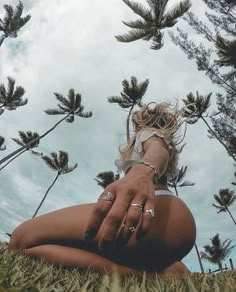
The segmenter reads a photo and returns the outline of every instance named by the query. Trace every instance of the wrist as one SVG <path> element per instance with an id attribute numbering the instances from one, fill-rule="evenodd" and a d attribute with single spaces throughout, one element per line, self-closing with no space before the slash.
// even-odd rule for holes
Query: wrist
<path id="1" fill-rule="evenodd" d="M 139 162 L 132 167 L 130 171 L 133 174 L 137 174 L 143 177 L 143 176 L 149 179 L 155 184 L 158 178 L 158 174 L 156 169 L 151 165 L 147 163 L 143 162 Z"/>

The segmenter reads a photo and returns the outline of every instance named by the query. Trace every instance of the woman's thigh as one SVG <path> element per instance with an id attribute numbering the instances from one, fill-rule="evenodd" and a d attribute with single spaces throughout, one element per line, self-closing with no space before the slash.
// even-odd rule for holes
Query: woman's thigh
<path id="1" fill-rule="evenodd" d="M 23 249 L 28 248 L 39 245 L 51 243 L 59 243 L 63 245 L 67 245 L 71 246 L 76 245 L 80 245 L 83 241 L 83 235 L 87 222 L 89 216 L 94 204 L 85 204 L 83 205 L 79 205 L 68 207 L 51 212 L 26 221 L 21 224 L 16 228 L 12 234 L 10 242 L 10 247 L 13 247 L 13 249 Z M 94 246 L 97 241 L 97 237 L 93 241 L 85 242 L 89 246 Z"/>

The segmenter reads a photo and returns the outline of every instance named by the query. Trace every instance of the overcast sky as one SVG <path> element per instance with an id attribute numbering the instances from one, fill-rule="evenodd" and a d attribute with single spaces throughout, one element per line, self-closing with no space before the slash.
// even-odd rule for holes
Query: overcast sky
<path id="1" fill-rule="evenodd" d="M 39 215 L 59 208 L 82 203 L 96 201 L 102 190 L 96 183 L 94 179 L 99 172 L 107 170 L 116 171 L 114 161 L 118 154 L 118 146 L 125 143 L 125 120 L 127 113 L 116 105 L 107 103 L 107 97 L 119 94 L 122 89 L 121 81 L 135 75 L 140 82 L 149 77 L 150 85 L 144 101 L 178 101 L 182 105 L 181 101 L 189 92 L 198 90 L 203 95 L 213 92 L 211 109 L 215 109 L 215 93 L 220 90 L 208 80 L 202 72 L 198 72 L 194 61 L 189 61 L 182 51 L 172 43 L 166 31 L 164 39 L 164 46 L 159 52 L 149 49 L 151 43 L 141 41 L 125 44 L 117 42 L 113 35 L 125 33 L 128 29 L 121 21 L 138 19 L 133 12 L 120 0 L 79 1 L 75 0 L 23 0 L 26 12 L 32 14 L 32 20 L 20 31 L 18 39 L 6 39 L 0 51 L 0 83 L 7 84 L 7 76 L 15 77 L 17 85 L 23 86 L 26 90 L 25 96 L 29 101 L 27 105 L 14 111 L 6 111 L 1 115 L 0 134 L 6 138 L 7 151 L 0 153 L 1 158 L 18 147 L 11 139 L 18 136 L 18 130 L 44 132 L 57 122 L 62 116 L 47 116 L 43 111 L 48 108 L 55 108 L 57 102 L 52 92 L 58 92 L 66 95 L 71 87 L 82 94 L 82 102 L 86 111 L 92 110 L 94 116 L 89 119 L 78 118 L 73 124 L 63 123 L 55 131 L 40 142 L 39 150 L 47 154 L 53 151 L 63 150 L 68 152 L 71 164 L 78 163 L 77 169 L 72 173 L 60 177 L 55 186 L 50 192 L 39 213 Z M 197 244 L 200 250 L 210 242 L 209 238 L 219 233 L 222 240 L 229 238 L 236 244 L 235 226 L 227 214 L 217 214 L 216 209 L 212 207 L 213 197 L 221 188 L 234 188 L 231 184 L 234 170 L 232 161 L 218 142 L 207 137 L 207 130 L 200 120 L 196 125 L 189 125 L 185 139 L 186 145 L 181 155 L 179 167 L 188 165 L 187 181 L 195 182 L 195 186 L 179 190 L 180 196 L 193 212 L 197 226 Z M 0 174 L 0 239 L 6 239 L 4 232 L 11 232 L 21 222 L 31 217 L 56 174 L 39 159 L 26 152 Z M 194 248 L 184 260 L 190 270 L 200 271 Z M 200 0 L 192 6 L 192 10 L 203 17 L 206 8 Z M 193 39 L 200 39 L 182 20 L 177 25 L 188 31 Z M 16 0 L 0 0 L 0 17 L 3 16 L 3 4 L 16 5 Z M 236 248 L 231 255 L 236 266 Z M 236 216 L 236 204 L 231 208 L 232 214 Z M 204 268 L 208 269 L 212 265 L 204 261 Z M 170 6 L 175 4 L 176 0 L 172 0 Z"/>

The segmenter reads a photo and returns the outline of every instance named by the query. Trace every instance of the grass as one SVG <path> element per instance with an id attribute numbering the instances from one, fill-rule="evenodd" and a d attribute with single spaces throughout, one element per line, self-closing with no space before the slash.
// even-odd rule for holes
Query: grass
<path id="1" fill-rule="evenodd" d="M 6 244 L 0 244 L 0 292 L 10 291 L 15 292 L 59 291 L 79 291 L 83 292 L 88 291 L 95 292 L 120 292 L 127 291 L 131 292 L 162 291 L 160 292 L 171 291 L 176 292 L 180 291 L 197 292 L 214 291 L 219 292 L 223 291 L 227 292 L 236 291 L 236 271 L 225 272 L 213 275 L 192 274 L 190 277 L 177 280 L 164 280 L 156 278 L 155 280 L 146 279 L 144 275 L 142 280 L 132 277 L 122 278 L 115 274 L 110 276 L 106 275 L 102 275 L 91 271 L 82 271 L 77 269 L 69 270 L 61 268 L 54 268 L 40 261 L 36 261 L 28 257 L 24 257 L 13 253 L 9 253 Z"/>

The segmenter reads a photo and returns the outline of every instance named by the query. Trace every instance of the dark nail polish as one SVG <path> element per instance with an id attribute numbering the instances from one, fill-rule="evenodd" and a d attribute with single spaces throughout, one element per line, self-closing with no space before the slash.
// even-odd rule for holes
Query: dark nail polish
<path id="1" fill-rule="evenodd" d="M 91 240 L 93 238 L 93 234 L 92 233 L 87 231 L 87 232 L 84 233 L 84 239 L 87 240 Z"/>

